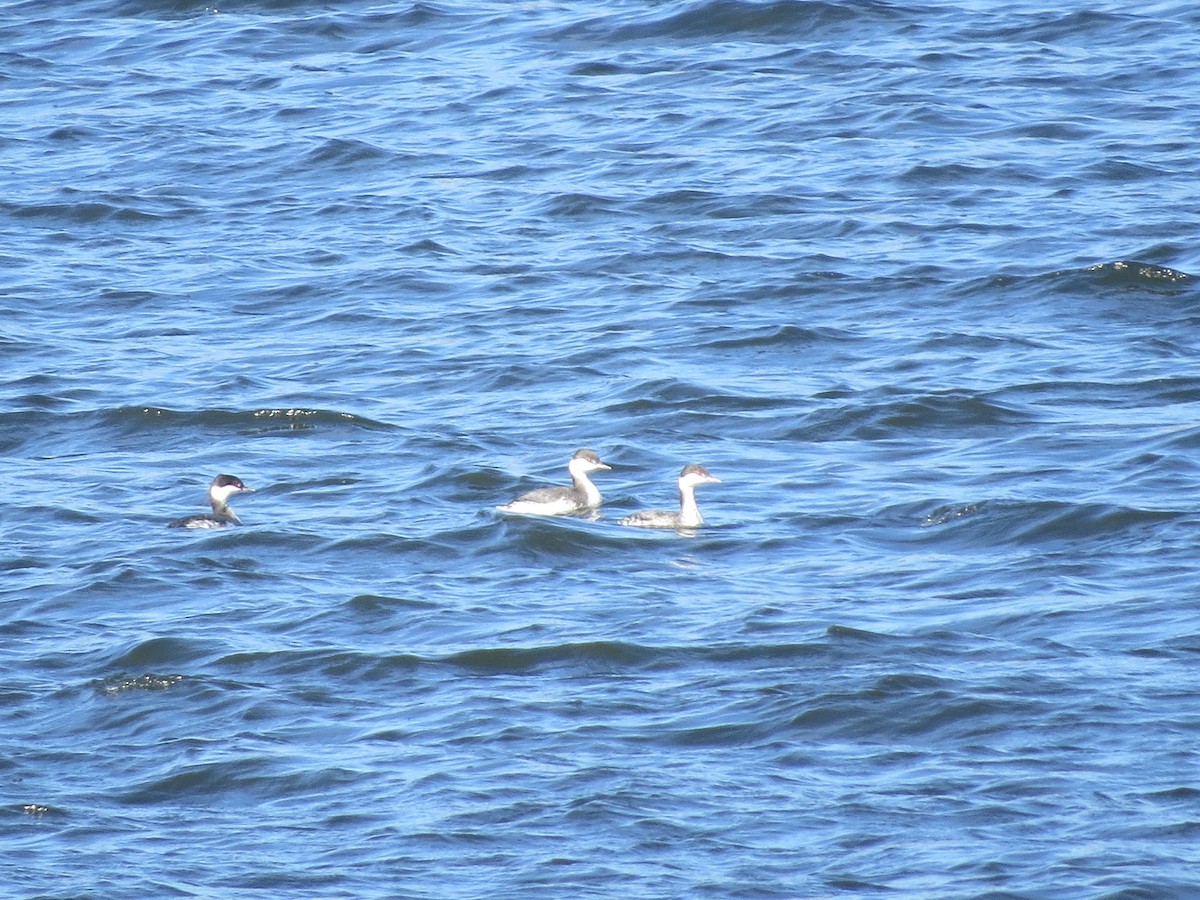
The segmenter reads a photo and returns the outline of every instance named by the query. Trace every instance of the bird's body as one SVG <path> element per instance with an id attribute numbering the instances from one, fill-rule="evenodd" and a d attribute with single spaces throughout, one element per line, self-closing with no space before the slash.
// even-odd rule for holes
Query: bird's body
<path id="1" fill-rule="evenodd" d="M 695 489 L 698 485 L 720 483 L 720 479 L 713 476 L 701 465 L 691 464 L 684 467 L 678 479 L 680 498 L 680 510 L 676 512 L 664 510 L 649 510 L 636 512 L 620 520 L 621 525 L 645 528 L 695 528 L 704 524 L 695 497 Z"/>
<path id="2" fill-rule="evenodd" d="M 552 516 L 576 513 L 597 507 L 602 499 L 600 492 L 588 476 L 591 472 L 612 469 L 607 464 L 603 463 L 594 451 L 580 448 L 572 457 L 568 464 L 573 485 L 539 488 L 521 495 L 508 504 L 496 508 L 501 511 L 518 514 Z"/>
<path id="3" fill-rule="evenodd" d="M 221 474 L 217 476 L 210 485 L 208 495 L 212 510 L 212 514 L 199 514 L 179 519 L 169 523 L 168 527 L 193 529 L 200 528 L 217 528 L 240 525 L 241 521 L 229 505 L 229 500 L 234 494 L 254 491 L 235 476 Z"/>

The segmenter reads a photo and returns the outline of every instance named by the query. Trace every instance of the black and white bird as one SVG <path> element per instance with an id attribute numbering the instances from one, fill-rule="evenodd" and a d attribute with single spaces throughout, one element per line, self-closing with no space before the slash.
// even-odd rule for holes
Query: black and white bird
<path id="1" fill-rule="evenodd" d="M 241 521 L 229 505 L 229 501 L 232 496 L 239 493 L 253 492 L 253 489 L 247 486 L 237 477 L 220 473 L 212 482 L 207 492 L 213 513 L 192 515 L 169 523 L 168 527 L 177 528 L 216 528 L 240 525 Z"/>

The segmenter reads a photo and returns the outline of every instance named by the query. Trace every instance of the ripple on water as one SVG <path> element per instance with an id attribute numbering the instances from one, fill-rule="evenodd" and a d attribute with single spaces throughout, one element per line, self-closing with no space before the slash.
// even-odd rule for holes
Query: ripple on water
<path id="1" fill-rule="evenodd" d="M 195 893 L 437 897 L 602 895 L 823 897 L 839 893 L 1187 896 L 1194 886 L 1193 699 L 1200 378 L 1195 366 L 1195 104 L 1200 78 L 1188 40 L 1200 21 L 1192 6 L 1060 11 L 1027 2 L 960 5 L 709 0 L 685 4 L 337 4 L 257 0 L 226 9 L 185 2 L 8 4 L 0 146 L 10 187 L 0 204 L 0 449 L 3 453 L 0 764 L 9 793 L 1 820 L 4 880 L 77 896 Z M 494 507 L 534 484 L 565 482 L 565 458 L 584 445 L 611 461 L 597 518 L 503 517 Z M 700 499 L 709 526 L 687 534 L 619 528 L 625 511 L 672 503 L 680 465 L 705 463 L 726 482 Z M 247 479 L 242 528 L 187 534 L 164 525 L 195 509 L 218 471 Z"/>

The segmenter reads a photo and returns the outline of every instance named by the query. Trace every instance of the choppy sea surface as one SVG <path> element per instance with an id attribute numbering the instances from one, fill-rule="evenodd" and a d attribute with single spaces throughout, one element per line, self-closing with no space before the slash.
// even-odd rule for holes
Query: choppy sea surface
<path id="1" fill-rule="evenodd" d="M 25 897 L 1196 897 L 1200 883 L 1200 74 L 1195 3 L 741 0 L 433 3 L 141 0 L 0 1 L 0 889 Z M 493 508 L 532 486 L 565 482 L 567 457 L 591 446 L 611 465 L 598 518 L 505 517 Z M 616 524 L 629 510 L 672 505 L 679 467 L 693 461 L 723 479 L 699 492 L 708 525 L 692 533 L 637 531 Z M 215 474 L 233 473 L 258 490 L 235 503 L 243 528 L 169 531 L 168 521 L 203 509 Z"/>

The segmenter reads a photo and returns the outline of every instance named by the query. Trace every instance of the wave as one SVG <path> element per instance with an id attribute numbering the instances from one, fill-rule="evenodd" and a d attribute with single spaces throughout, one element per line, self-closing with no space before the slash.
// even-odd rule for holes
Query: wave
<path id="1" fill-rule="evenodd" d="M 784 438 L 820 441 L 861 440 L 866 441 L 891 439 L 923 433 L 951 431 L 964 436 L 983 430 L 991 432 L 998 428 L 1012 428 L 1037 422 L 1040 416 L 1032 409 L 1001 402 L 986 393 L 957 389 L 930 393 L 913 397 L 898 397 L 889 401 L 863 402 L 822 409 L 807 415 Z M 840 391 L 831 398 L 846 399 Z"/>
<path id="2" fill-rule="evenodd" d="M 244 434 L 257 434 L 275 431 L 302 431 L 312 429 L 345 428 L 372 430 L 391 430 L 394 426 L 354 414 L 326 409 L 297 407 L 285 408 L 261 408 L 250 410 L 207 409 L 190 411 L 148 406 L 118 408 L 104 412 L 101 417 L 103 424 L 133 429 L 138 431 L 165 428 L 190 430 L 197 429 L 235 430 Z"/>
<path id="3" fill-rule="evenodd" d="M 568 192 L 552 195 L 541 204 L 540 211 L 550 219 L 580 219 L 611 218 L 621 215 L 621 203 L 613 198 L 596 194 L 577 192 Z"/>
<path id="4" fill-rule="evenodd" d="M 309 678 L 378 681 L 425 670 L 452 671 L 473 675 L 536 675 L 562 670 L 575 672 L 656 671 L 697 668 L 704 670 L 741 670 L 747 666 L 824 665 L 833 654 L 845 653 L 858 659 L 873 645 L 882 654 L 892 653 L 895 642 L 910 643 L 905 639 L 834 627 L 810 640 L 775 644 L 737 642 L 702 645 L 662 646 L 615 640 L 602 640 L 528 646 L 497 646 L 466 649 L 442 655 L 335 648 L 290 648 L 222 653 L 219 645 L 209 641 L 158 636 L 142 640 L 117 653 L 108 665 L 114 672 L 94 683 L 98 692 L 115 697 L 127 691 L 168 689 L 189 680 L 212 681 L 218 677 L 267 679 L 302 674 Z M 410 612 L 432 609 L 436 606 L 360 596 L 352 602 L 359 611 L 365 602 L 375 609 L 378 602 Z M 207 674 L 195 673 L 201 667 Z"/>
<path id="5" fill-rule="evenodd" d="M 672 378 L 641 381 L 622 389 L 621 396 L 627 398 L 606 404 L 604 412 L 614 414 L 629 414 L 674 408 L 684 410 L 695 410 L 707 413 L 748 411 L 787 408 L 796 402 L 791 398 L 737 394 L 715 390 L 707 386 L 690 381 Z"/>
<path id="6" fill-rule="evenodd" d="M 1131 532 L 1154 527 L 1186 517 L 1186 513 L 1176 511 L 1141 509 L 1106 503 L 1081 503 L 1052 500 L 1030 501 L 987 500 L 974 503 L 940 505 L 926 512 L 920 522 L 921 530 L 910 534 L 912 540 L 934 539 L 941 541 L 949 538 L 974 544 L 1009 544 L 1041 546 L 1125 537 Z"/>
<path id="7" fill-rule="evenodd" d="M 1111 262 L 1095 264 L 1080 268 L 1047 271 L 1025 275 L 998 274 L 965 282 L 953 289 L 955 294 L 965 297 L 976 297 L 981 293 L 995 292 L 1006 298 L 1016 293 L 1059 293 L 1080 294 L 1093 299 L 1097 292 L 1107 289 L 1126 291 L 1141 290 L 1156 293 L 1175 293 L 1196 288 L 1196 276 L 1164 265 L 1133 260 L 1117 260 Z"/>
<path id="8" fill-rule="evenodd" d="M 393 153 L 360 139 L 345 139 L 336 138 L 323 141 L 308 154 L 304 161 L 305 165 L 328 167 L 351 167 L 363 165 L 377 165 L 393 158 Z"/>
<path id="9" fill-rule="evenodd" d="M 826 343 L 848 343 L 861 339 L 856 335 L 843 329 L 832 327 L 805 327 L 792 324 L 723 329 L 718 326 L 712 330 L 718 334 L 726 331 L 737 337 L 718 337 L 701 342 L 699 346 L 715 350 L 808 348 L 814 345 Z"/>
<path id="10" fill-rule="evenodd" d="M 494 648 L 463 651 L 445 658 L 441 662 L 477 673 L 496 674 L 532 673 L 548 668 L 567 666 L 573 669 L 602 670 L 638 668 L 654 658 L 661 658 L 662 651 L 629 643 L 608 641 L 595 641 L 585 643 L 526 648 Z"/>
<path id="11" fill-rule="evenodd" d="M 1122 14 L 1091 10 L 1064 12 L 1048 9 L 1031 15 L 997 17 L 991 20 L 977 19 L 982 25 L 965 29 L 962 36 L 987 43 L 999 41 L 1031 45 L 1074 46 L 1092 48 L 1120 43 L 1136 43 L 1142 35 L 1148 37 L 1154 34 L 1159 25 L 1158 20 L 1133 13 Z"/>
<path id="12" fill-rule="evenodd" d="M 322 679 L 351 679 L 371 682 L 390 679 L 410 673 L 425 665 L 429 665 L 430 661 L 417 655 L 402 653 L 377 653 L 367 651 L 323 648 L 319 649 L 283 649 L 234 652 L 215 659 L 211 664 L 213 668 L 225 671 L 232 677 L 268 678 L 301 674 Z"/>
<path id="13" fill-rule="evenodd" d="M 237 755 L 233 758 L 206 763 L 186 763 L 170 767 L 168 774 L 152 776 L 124 791 L 120 797 L 122 802 L 135 805 L 153 805 L 203 802 L 207 806 L 227 797 L 229 803 L 239 805 L 254 797 L 273 802 L 281 797 L 303 796 L 311 792 L 337 792 L 339 787 L 352 785 L 361 780 L 361 772 L 337 765 L 315 766 L 311 760 L 292 760 L 275 752 L 260 754 Z"/>
<path id="14" fill-rule="evenodd" d="M 1155 377 L 1142 380 L 1109 381 L 1062 380 L 1009 385 L 991 392 L 991 396 L 1011 402 L 1018 399 L 1025 405 L 1045 407 L 1051 405 L 1102 408 L 1131 408 L 1191 403 L 1200 398 L 1200 377 L 1183 375 L 1176 377 Z"/>
<path id="15" fill-rule="evenodd" d="M 156 637 L 142 640 L 131 646 L 112 661 L 111 665 L 119 670 L 135 670 L 158 669 L 168 666 L 172 668 L 186 666 L 211 657 L 216 648 L 214 644 L 206 641 L 168 637 Z M 128 676 L 117 676 L 123 679 Z"/>
<path id="16" fill-rule="evenodd" d="M 0 202 L 0 214 L 46 226 L 65 227 L 111 222 L 126 224 L 137 224 L 175 220 L 194 214 L 195 208 L 187 204 L 180 206 L 165 202 L 160 198 L 144 198 L 131 195 L 101 194 L 64 189 L 61 193 L 63 199 L 58 202 Z"/>
<path id="17" fill-rule="evenodd" d="M 100 695 L 112 698 L 130 692 L 159 692 L 171 689 L 184 680 L 185 676 L 177 674 L 167 674 L 149 673 L 133 676 L 123 673 L 119 673 L 100 680 L 94 684 L 95 689 Z"/>
<path id="18" fill-rule="evenodd" d="M 97 7 L 96 15 L 106 14 L 121 17 L 158 19 L 165 18 L 190 18 L 204 16 L 220 16 L 226 5 L 215 0 L 121 0 L 113 6 L 102 4 Z M 238 12 L 245 14 L 254 14 L 300 12 L 311 13 L 315 5 L 309 0 L 248 0 L 237 5 Z"/>
<path id="19" fill-rule="evenodd" d="M 101 439 L 99 433 L 106 432 L 117 442 L 151 438 L 160 443 L 166 435 L 182 439 L 222 432 L 245 436 L 255 436 L 341 430 L 392 431 L 396 426 L 355 414 L 327 409 L 298 407 L 282 408 L 265 407 L 246 410 L 213 409 L 182 410 L 152 406 L 126 406 L 85 410 L 63 410 L 68 401 L 56 394 L 29 392 L 19 401 L 28 408 L 6 413 L 0 420 L 0 452 L 18 455 L 36 453 L 62 455 L 74 452 L 89 452 Z"/>
<path id="20" fill-rule="evenodd" d="M 666 7 L 668 12 L 621 21 L 624 17 L 594 18 L 554 29 L 545 36 L 559 40 L 597 40 L 624 42 L 659 41 L 693 41 L 707 38 L 724 40 L 735 39 L 772 43 L 791 43 L 801 36 L 809 37 L 820 31 L 868 21 L 885 21 L 895 18 L 897 14 L 892 4 L 881 2 L 842 3 L 817 0 L 777 0 L 765 3 L 748 0 L 704 0 L 679 11 L 674 7 Z"/>
<path id="21" fill-rule="evenodd" d="M 101 409 L 56 413 L 40 410 L 29 410 L 6 413 L 6 419 L 10 417 L 25 427 L 51 427 L 56 423 L 103 426 L 139 430 L 146 427 L 215 428 L 219 429 L 257 427 L 272 423 L 281 429 L 294 430 L 307 427 L 335 426 L 389 431 L 396 426 L 351 413 L 317 408 L 291 407 L 265 407 L 248 410 L 234 410 L 215 408 L 196 410 L 183 410 L 152 406 L 123 406 Z"/>
<path id="22" fill-rule="evenodd" d="M 1195 281 L 1195 277 L 1187 273 L 1157 264 L 1134 261 L 1119 260 L 1111 263 L 1099 264 L 1088 267 L 1085 272 L 1094 275 L 1099 283 L 1122 287 L 1134 287 L 1189 284 Z"/>

